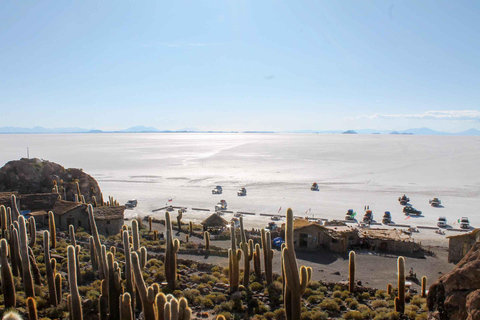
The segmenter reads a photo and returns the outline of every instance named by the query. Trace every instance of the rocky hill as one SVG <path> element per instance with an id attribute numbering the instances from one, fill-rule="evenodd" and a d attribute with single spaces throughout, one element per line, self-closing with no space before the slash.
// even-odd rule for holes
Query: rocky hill
<path id="1" fill-rule="evenodd" d="M 429 319 L 442 320 L 471 320 L 480 319 L 480 243 L 478 240 L 470 251 L 465 256 L 456 266 L 452 271 L 443 275 L 430 287 L 427 299 L 427 304 L 430 311 Z"/>
<path id="2" fill-rule="evenodd" d="M 57 183 L 60 194 L 65 195 L 67 200 L 73 200 L 77 190 L 76 182 L 78 182 L 82 194 L 87 202 L 92 200 L 92 195 L 101 200 L 101 191 L 95 179 L 80 169 L 71 168 L 67 169 L 60 165 L 52 162 L 35 158 L 31 159 L 22 158 L 22 159 L 8 162 L 5 166 L 0 169 L 0 192 L 13 191 L 17 191 L 21 194 L 40 193 L 51 193 L 54 186 L 54 180 Z"/>

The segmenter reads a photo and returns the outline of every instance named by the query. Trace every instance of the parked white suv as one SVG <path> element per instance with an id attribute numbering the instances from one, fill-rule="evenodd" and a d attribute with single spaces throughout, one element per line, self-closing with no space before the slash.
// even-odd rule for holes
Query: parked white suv
<path id="1" fill-rule="evenodd" d="M 441 228 L 445 228 L 447 225 L 447 221 L 446 217 L 439 217 L 438 219 L 437 226 Z"/>

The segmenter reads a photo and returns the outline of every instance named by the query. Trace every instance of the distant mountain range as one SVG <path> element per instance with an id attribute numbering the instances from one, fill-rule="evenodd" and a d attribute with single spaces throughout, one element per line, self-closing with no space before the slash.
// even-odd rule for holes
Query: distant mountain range
<path id="1" fill-rule="evenodd" d="M 138 126 L 131 127 L 127 129 L 114 131 L 105 131 L 93 129 L 88 129 L 75 127 L 59 128 L 45 128 L 41 127 L 25 128 L 4 126 L 6 127 L 0 127 L 0 134 L 22 134 L 63 133 L 188 133 L 271 133 L 276 133 L 273 131 L 203 131 L 196 128 L 186 128 L 178 130 L 160 130 L 154 127 Z M 446 135 L 469 136 L 480 136 L 480 130 L 475 129 L 473 128 L 465 131 L 454 133 L 437 131 L 427 128 L 414 128 L 402 131 L 381 130 L 367 129 L 345 130 L 329 130 L 325 131 L 317 130 L 282 131 L 281 133 L 305 133 L 332 134 L 340 134 L 344 133 L 351 134 L 398 134 L 421 135 Z"/>

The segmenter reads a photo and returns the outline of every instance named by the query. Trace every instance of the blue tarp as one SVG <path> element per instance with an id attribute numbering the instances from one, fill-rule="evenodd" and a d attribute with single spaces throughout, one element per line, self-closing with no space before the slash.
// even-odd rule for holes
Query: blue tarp
<path id="1" fill-rule="evenodd" d="M 284 240 L 280 237 L 276 237 L 278 238 L 273 239 L 273 243 L 274 247 L 281 247 L 281 246 L 284 242 Z"/>

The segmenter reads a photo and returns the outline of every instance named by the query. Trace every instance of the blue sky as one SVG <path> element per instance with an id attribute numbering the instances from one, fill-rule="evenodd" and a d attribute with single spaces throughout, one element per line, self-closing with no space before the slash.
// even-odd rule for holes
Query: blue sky
<path id="1" fill-rule="evenodd" d="M 2 0 L 0 7 L 0 126 L 80 127 L 102 129 L 121 129 L 138 125 L 153 126 L 160 129 L 198 128 L 212 130 L 385 129 L 399 130 L 424 126 L 443 131 L 460 131 L 471 128 L 480 128 L 480 1 L 183 1 L 16 1 Z"/>

